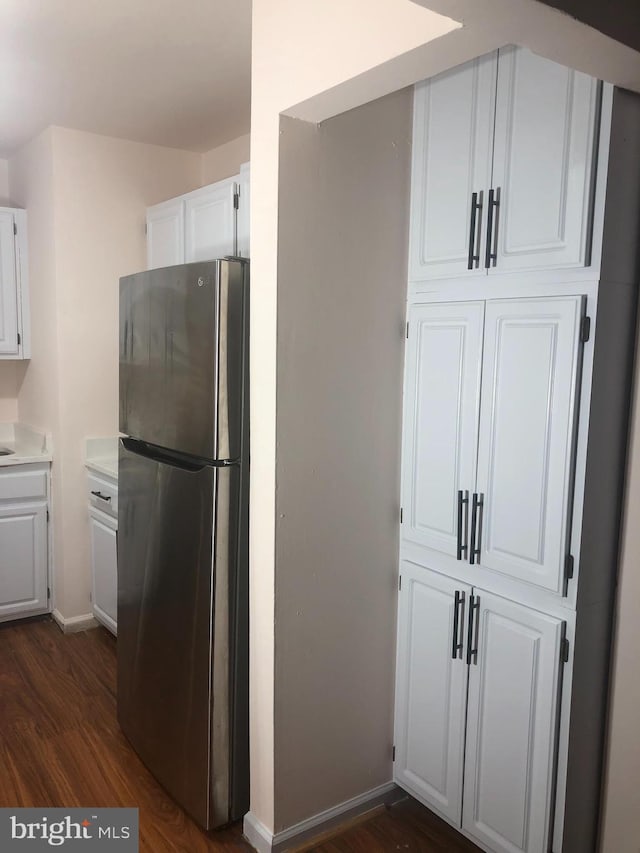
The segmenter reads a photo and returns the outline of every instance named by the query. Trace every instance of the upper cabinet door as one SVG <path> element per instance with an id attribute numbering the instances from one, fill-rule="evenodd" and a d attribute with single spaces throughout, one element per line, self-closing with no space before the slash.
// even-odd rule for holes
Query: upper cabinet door
<path id="1" fill-rule="evenodd" d="M 491 251 L 497 255 L 489 270 L 502 271 L 583 266 L 588 263 L 592 175 L 598 91 L 598 82 L 593 78 L 538 56 L 524 49 L 509 47 L 499 51 L 493 176 L 492 187 L 499 196 L 499 208 L 495 213 Z"/>
<path id="2" fill-rule="evenodd" d="M 236 182 L 231 179 L 220 182 L 188 195 L 185 201 L 186 230 L 185 253 L 186 262 L 210 260 L 236 254 Z"/>
<path id="3" fill-rule="evenodd" d="M 469 274 L 470 262 L 474 274 L 484 275 L 484 244 L 487 192 L 491 184 L 491 169 L 497 64 L 497 53 L 482 57 L 417 85 L 415 89 L 411 209 L 409 279 L 414 280 L 438 278 Z M 473 209 L 474 193 L 477 206 Z"/>
<path id="4" fill-rule="evenodd" d="M 0 216 L 0 354 L 17 356 L 19 352 L 18 335 L 18 312 L 14 218 L 12 214 L 2 212 Z"/>
<path id="5" fill-rule="evenodd" d="M 435 808 L 452 822 L 459 825 L 461 818 L 461 803 L 466 695 L 468 670 L 464 653 L 466 624 L 471 588 L 438 574 L 403 562 L 398 621 L 398 650 L 396 699 L 394 780 L 424 803 Z"/>
<path id="6" fill-rule="evenodd" d="M 490 570 L 561 594 L 571 494 L 573 451 L 576 417 L 575 394 L 581 366 L 580 326 L 583 309 L 583 297 L 559 297 L 546 299 L 496 300 L 486 304 L 478 461 L 477 492 L 485 497 L 483 507 L 478 511 L 479 561 L 481 570 Z"/>
<path id="7" fill-rule="evenodd" d="M 464 789 L 463 828 L 489 849 L 498 853 L 547 853 L 550 827 L 561 642 L 563 630 L 563 621 L 474 588 L 475 619 L 474 638 L 469 677 Z"/>
<path id="8" fill-rule="evenodd" d="M 177 265 L 184 263 L 184 202 L 179 199 L 164 202 L 149 208 L 147 212 L 147 269 L 155 269 Z"/>
<path id="9" fill-rule="evenodd" d="M 435 568 L 451 567 L 451 558 L 457 559 L 460 545 L 466 544 L 468 505 L 459 508 L 459 491 L 473 493 L 476 471 L 476 456 L 484 302 L 414 305 L 410 313 L 407 355 L 404 420 L 402 485 L 403 519 L 401 533 L 402 539 L 430 549 L 428 564 Z M 468 550 L 459 557 L 467 559 Z"/>

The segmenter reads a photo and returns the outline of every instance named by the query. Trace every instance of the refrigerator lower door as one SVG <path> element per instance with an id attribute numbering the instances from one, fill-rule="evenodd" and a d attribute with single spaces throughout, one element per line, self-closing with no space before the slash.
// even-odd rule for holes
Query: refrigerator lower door
<path id="1" fill-rule="evenodd" d="M 242 734 L 233 731 L 234 645 L 236 610 L 234 600 L 239 467 L 200 466 L 178 459 L 133 452 L 136 442 L 126 438 L 120 442 L 119 475 L 118 580 L 118 718 L 123 731 L 149 769 L 173 797 L 206 829 L 227 823 L 235 814 L 233 786 L 244 781 L 232 776 L 244 770 L 232 767 L 232 739 Z"/>

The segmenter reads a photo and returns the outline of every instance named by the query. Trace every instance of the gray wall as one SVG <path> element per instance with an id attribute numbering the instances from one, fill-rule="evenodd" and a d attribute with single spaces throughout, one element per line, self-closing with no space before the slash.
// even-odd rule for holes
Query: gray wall
<path id="1" fill-rule="evenodd" d="M 397 581 L 400 444 L 409 189 L 412 94 L 406 89 L 316 126 L 288 118 L 281 119 L 278 290 L 275 636 L 275 828 L 276 832 L 391 780 Z"/>
<path id="2" fill-rule="evenodd" d="M 640 3 L 636 0 L 541 0 L 547 5 L 568 13 L 572 17 L 635 49 L 640 51 Z"/>

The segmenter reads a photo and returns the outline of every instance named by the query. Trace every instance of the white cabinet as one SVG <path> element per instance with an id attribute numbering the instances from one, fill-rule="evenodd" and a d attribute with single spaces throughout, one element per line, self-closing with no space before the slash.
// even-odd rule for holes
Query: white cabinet
<path id="1" fill-rule="evenodd" d="M 111 477 L 90 471 L 88 476 L 92 587 L 92 608 L 94 617 L 113 633 L 117 635 L 117 532 L 118 492 L 117 481 Z"/>
<path id="2" fill-rule="evenodd" d="M 399 618 L 394 778 L 400 785 L 459 825 L 461 819 L 465 713 L 468 669 L 465 656 L 466 628 L 465 616 L 472 588 L 406 562 L 403 566 L 399 606 Z"/>
<path id="3" fill-rule="evenodd" d="M 30 359 L 30 321 L 28 297 L 27 250 L 26 235 L 26 211 L 9 208 L 0 208 L 0 359 Z"/>
<path id="4" fill-rule="evenodd" d="M 117 634 L 117 520 L 110 516 L 92 507 L 90 513 L 91 562 L 92 572 L 92 604 L 94 616 L 113 633 Z"/>
<path id="5" fill-rule="evenodd" d="M 427 569 L 403 562 L 401 575 L 396 706 L 394 779 L 399 785 L 492 850 L 502 853 L 547 853 L 550 830 L 561 658 L 565 626 L 562 620 L 444 577 Z"/>
<path id="6" fill-rule="evenodd" d="M 580 374 L 582 350 L 581 332 L 585 301 L 579 296 L 414 305 L 410 312 L 406 373 L 402 486 L 402 542 L 420 548 L 423 565 L 459 576 L 461 563 L 467 563 L 466 576 L 490 587 L 502 576 L 559 594 L 563 593 L 576 417 L 576 391 Z"/>
<path id="7" fill-rule="evenodd" d="M 47 612 L 49 608 L 48 583 L 48 467 L 33 465 L 17 465 L 0 468 L 0 622 Z"/>
<path id="8" fill-rule="evenodd" d="M 237 248 L 236 225 L 236 213 L 238 201 L 237 183 L 233 180 L 218 183 L 189 194 L 185 199 L 185 262 L 208 260 L 236 254 Z"/>
<path id="9" fill-rule="evenodd" d="M 184 202 L 180 200 L 172 200 L 154 206 L 148 209 L 146 229 L 147 233 L 147 268 L 152 269 L 176 265 L 183 263 L 185 254 L 185 219 Z"/>
<path id="10" fill-rule="evenodd" d="M 492 252 L 497 252 L 491 263 L 498 271 L 585 266 L 589 261 L 587 254 L 590 224 L 590 209 L 598 83 L 594 78 L 545 59 L 523 49 L 508 47 L 499 51 L 495 141 L 492 185 L 499 194 L 499 210 L 495 211 Z"/>
<path id="11" fill-rule="evenodd" d="M 469 547 L 459 537 L 458 490 L 466 490 L 464 509 L 468 516 L 469 490 L 473 491 L 476 476 L 484 302 L 457 303 L 414 306 L 410 313 L 406 363 L 403 451 L 403 539 L 456 560 L 459 547 Z"/>
<path id="12" fill-rule="evenodd" d="M 482 215 L 488 189 L 491 185 L 491 163 L 493 142 L 497 53 L 475 59 L 451 71 L 420 83 L 415 87 L 410 242 L 410 279 L 438 278 L 466 274 L 469 264 L 470 228 L 478 245 L 483 222 Z M 478 262 L 472 264 L 472 272 L 478 275 L 487 273 L 478 255 Z"/>
<path id="13" fill-rule="evenodd" d="M 416 280 L 506 272 L 577 267 L 588 264 L 595 134 L 599 88 L 596 80 L 519 48 L 507 47 L 417 85 L 415 92 L 409 279 Z"/>
<path id="14" fill-rule="evenodd" d="M 564 564 L 567 551 L 566 533 L 571 495 L 576 393 L 582 353 L 580 334 L 584 306 L 582 297 L 500 300 L 486 302 L 477 481 L 475 491 L 483 504 L 478 509 L 475 531 L 478 563 L 482 570 L 499 573 L 557 593 L 562 593 Z"/>
<path id="15" fill-rule="evenodd" d="M 564 623 L 558 619 L 482 591 L 474 591 L 472 605 L 475 611 L 469 679 L 464 785 L 463 828 L 492 850 L 502 853 L 547 853 L 550 828 L 559 684 Z"/>
<path id="16" fill-rule="evenodd" d="M 249 164 L 245 164 L 240 174 L 151 207 L 147 211 L 147 267 L 151 269 L 236 255 L 249 256 Z"/>

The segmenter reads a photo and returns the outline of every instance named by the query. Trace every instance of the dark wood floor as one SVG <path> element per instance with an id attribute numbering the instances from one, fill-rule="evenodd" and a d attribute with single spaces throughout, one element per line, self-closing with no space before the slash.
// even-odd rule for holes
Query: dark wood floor
<path id="1" fill-rule="evenodd" d="M 103 628 L 64 636 L 53 622 L 48 620 L 0 626 L 0 806 L 131 806 L 140 808 L 140 852 L 145 853 L 201 853 L 242 853 L 253 849 L 243 840 L 240 825 L 209 834 L 202 832 L 155 782 L 119 730 L 116 718 L 115 691 L 115 641 Z M 468 853 L 479 850 L 412 800 L 406 800 L 388 809 L 384 809 L 334 837 L 308 848 L 316 853 L 383 853 L 400 850 L 424 853 Z"/>

